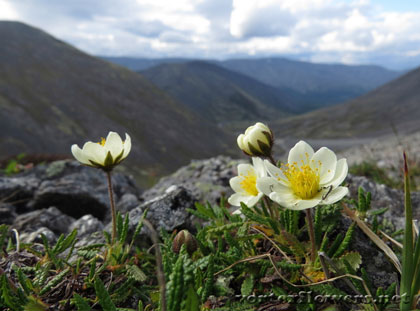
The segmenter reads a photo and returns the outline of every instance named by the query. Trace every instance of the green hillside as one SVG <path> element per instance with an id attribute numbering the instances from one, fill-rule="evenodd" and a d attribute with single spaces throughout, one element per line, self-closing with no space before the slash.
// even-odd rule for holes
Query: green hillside
<path id="1" fill-rule="evenodd" d="M 181 64 L 162 64 L 140 72 L 147 78 L 179 101 L 185 104 L 193 110 L 208 119 L 219 124 L 228 124 L 239 121 L 250 122 L 261 120 L 269 120 L 281 118 L 291 114 L 295 106 L 289 96 L 270 86 L 261 83 L 244 75 L 233 72 L 207 62 L 194 61 Z"/>
<path id="2" fill-rule="evenodd" d="M 133 150 L 126 163 L 138 174 L 143 173 L 160 175 L 176 168 L 194 158 L 201 158 L 223 153 L 227 150 L 226 141 L 234 143 L 234 137 L 228 138 L 225 133 L 197 116 L 186 107 L 176 102 L 140 75 L 121 67 L 88 55 L 56 39 L 42 31 L 18 22 L 0 22 L 0 103 L 0 153 L 2 157 L 23 152 L 30 153 L 45 153 L 70 154 L 70 146 L 74 143 L 82 144 L 85 140 L 96 140 L 113 130 L 123 134 L 127 132 L 132 136 Z"/>
<path id="3" fill-rule="evenodd" d="M 384 134 L 395 132 L 402 133 L 420 130 L 420 67 L 391 82 L 363 96 L 343 104 L 311 112 L 306 114 L 272 123 L 275 130 L 281 133 L 285 136 L 321 138 L 358 137 L 373 137 Z"/>

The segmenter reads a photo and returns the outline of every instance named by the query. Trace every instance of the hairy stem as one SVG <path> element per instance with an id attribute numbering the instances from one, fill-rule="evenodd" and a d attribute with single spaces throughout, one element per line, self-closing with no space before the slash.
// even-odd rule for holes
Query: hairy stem
<path id="1" fill-rule="evenodd" d="M 114 198 L 113 193 L 111 175 L 111 171 L 108 171 L 106 172 L 108 184 L 108 189 L 110 201 L 111 210 L 112 218 L 112 237 L 111 244 L 114 244 L 116 237 L 116 214 Z"/>
<path id="2" fill-rule="evenodd" d="M 314 263 L 316 259 L 317 250 L 316 247 L 315 235 L 314 231 L 313 222 L 311 211 L 310 209 L 306 209 L 306 215 L 308 227 L 308 230 L 312 247 L 311 254 L 311 262 Z"/>
<path id="3" fill-rule="evenodd" d="M 167 307 L 166 306 L 166 291 L 165 276 L 163 270 L 163 264 L 162 257 L 159 244 L 159 239 L 158 234 L 151 223 L 146 219 L 143 219 L 143 222 L 150 231 L 151 232 L 151 236 L 152 241 L 155 246 L 155 251 L 157 271 L 157 279 L 159 284 L 160 290 L 160 310 L 162 311 L 166 311 Z"/>

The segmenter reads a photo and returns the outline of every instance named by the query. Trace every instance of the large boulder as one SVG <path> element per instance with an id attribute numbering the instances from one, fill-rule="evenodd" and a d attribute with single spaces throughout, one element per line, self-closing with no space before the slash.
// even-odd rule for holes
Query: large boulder
<path id="1" fill-rule="evenodd" d="M 44 209 L 54 206 L 65 214 L 77 218 L 90 214 L 102 220 L 109 220 L 109 202 L 108 191 L 105 173 L 100 170 L 80 165 L 78 162 L 65 160 L 45 164 L 37 165 L 36 167 L 24 173 L 12 177 L 0 176 L 0 199 L 15 205 L 19 213 L 40 209 Z M 132 178 L 118 173 L 113 173 L 113 186 L 115 197 L 117 204 L 122 197 L 127 194 L 138 197 L 139 191 Z"/>
<path id="2" fill-rule="evenodd" d="M 194 160 L 188 165 L 181 168 L 171 175 L 163 178 L 154 186 L 150 189 L 145 191 L 141 196 L 145 201 L 148 201 L 165 194 L 167 190 L 174 186 L 182 187 L 189 191 L 199 202 L 215 204 L 219 202 L 221 196 L 228 196 L 233 193 L 229 185 L 229 179 L 237 175 L 237 164 L 246 162 L 243 160 L 235 160 L 229 157 L 221 156 L 212 158 L 203 160 Z"/>
<path id="3" fill-rule="evenodd" d="M 388 211 L 380 219 L 386 219 L 394 224 L 397 229 L 403 229 L 405 224 L 404 211 L 404 192 L 401 190 L 393 189 L 382 184 L 378 184 L 363 176 L 355 176 L 349 175 L 346 181 L 349 185 L 350 193 L 350 197 L 357 199 L 358 188 L 361 187 L 367 192 L 371 192 L 372 197 L 371 204 L 373 210 L 384 208 L 388 208 Z M 420 220 L 420 192 L 411 192 L 413 215 L 414 219 Z"/>

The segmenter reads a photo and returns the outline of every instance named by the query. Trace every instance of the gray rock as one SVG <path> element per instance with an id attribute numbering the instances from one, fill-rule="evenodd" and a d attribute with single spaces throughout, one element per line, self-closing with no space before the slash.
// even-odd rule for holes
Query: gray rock
<path id="1" fill-rule="evenodd" d="M 13 222 L 17 216 L 16 209 L 13 205 L 9 204 L 0 203 L 0 217 L 1 221 L 0 223 L 11 225 Z"/>
<path id="2" fill-rule="evenodd" d="M 386 288 L 394 282 L 398 282 L 398 274 L 395 268 L 388 258 L 384 255 L 383 251 L 378 248 L 362 230 L 357 227 L 349 247 L 351 251 L 359 252 L 362 257 L 362 265 L 366 270 L 374 287 L 376 288 L 381 287 Z M 351 223 L 352 221 L 346 217 L 341 218 L 340 231 L 345 232 Z"/>
<path id="3" fill-rule="evenodd" d="M 69 230 L 70 231 L 77 229 L 78 233 L 78 237 L 81 238 L 89 235 L 95 232 L 100 232 L 102 231 L 104 227 L 103 223 L 93 216 L 89 214 L 82 217 L 74 222 L 70 225 Z"/>
<path id="4" fill-rule="evenodd" d="M 43 241 L 41 235 L 44 234 L 48 241 L 50 245 L 56 242 L 57 238 L 55 234 L 49 229 L 45 227 L 41 227 L 31 232 L 23 232 L 20 236 L 20 241 L 24 243 L 42 243 Z"/>
<path id="5" fill-rule="evenodd" d="M 38 209 L 44 209 L 53 206 L 55 206 L 65 214 L 78 218 L 86 214 L 90 214 L 102 220 L 110 218 L 109 207 L 109 201 L 106 177 L 103 171 L 89 167 L 83 166 L 75 161 L 64 160 L 45 164 L 38 165 L 32 169 L 13 177 L 0 177 L 0 198 L 17 207 L 17 212 L 21 213 Z M 113 173 L 113 185 L 115 200 L 118 202 L 124 194 L 131 194 L 137 197 L 139 191 L 136 187 L 132 178 L 118 173 Z"/>
<path id="6" fill-rule="evenodd" d="M 381 184 L 377 184 L 365 177 L 361 176 L 356 176 L 348 175 L 347 181 L 349 185 L 350 193 L 353 198 L 357 199 L 358 188 L 361 187 L 367 192 L 371 192 L 372 196 L 372 201 L 371 203 L 372 209 L 378 209 L 386 207 L 390 209 L 380 219 L 385 218 L 392 222 L 397 229 L 403 228 L 405 224 L 404 211 L 404 192 L 401 190 L 393 189 Z M 420 220 L 420 192 L 412 192 L 411 195 L 412 200 L 413 218 Z"/>
<path id="7" fill-rule="evenodd" d="M 41 180 L 35 176 L 17 177 L 12 177 L 0 176 L 0 201 L 9 203 L 15 206 L 21 212 L 25 212 L 28 210 L 26 206 L 28 202 L 33 196 L 34 193 L 39 186 Z"/>
<path id="8" fill-rule="evenodd" d="M 173 187 L 171 191 L 151 200 L 146 202 L 130 211 L 129 216 L 129 230 L 132 234 L 139 223 L 145 210 L 148 209 L 147 218 L 158 232 L 162 229 L 168 231 L 172 231 L 176 229 L 193 229 L 193 216 L 186 211 L 187 208 L 194 208 L 194 205 L 197 201 L 188 190 L 182 187 Z M 141 232 L 141 236 L 149 236 L 149 231 L 144 225 Z M 109 224 L 106 229 L 110 230 L 112 224 Z"/>
<path id="9" fill-rule="evenodd" d="M 61 211 L 54 207 L 51 207 L 47 209 L 38 210 L 17 216 L 11 227 L 16 229 L 20 232 L 32 232 L 37 230 L 41 227 L 45 227 L 52 231 L 53 233 L 57 234 L 68 233 L 69 226 L 76 220 L 69 216 L 62 213 Z"/>
<path id="10" fill-rule="evenodd" d="M 116 205 L 117 210 L 122 214 L 124 214 L 139 206 L 140 202 L 137 196 L 131 193 L 124 193 Z"/>
<path id="11" fill-rule="evenodd" d="M 210 159 L 193 161 L 188 165 L 181 168 L 171 175 L 163 178 L 153 187 L 143 193 L 141 197 L 146 201 L 150 200 L 157 197 L 165 194 L 166 190 L 174 186 L 186 188 L 199 202 L 210 202 L 212 205 L 218 203 L 222 195 L 227 196 L 231 195 L 232 191 L 229 185 L 229 179 L 237 175 L 237 165 L 246 161 L 243 160 L 234 160 L 225 156 L 219 156 Z"/>

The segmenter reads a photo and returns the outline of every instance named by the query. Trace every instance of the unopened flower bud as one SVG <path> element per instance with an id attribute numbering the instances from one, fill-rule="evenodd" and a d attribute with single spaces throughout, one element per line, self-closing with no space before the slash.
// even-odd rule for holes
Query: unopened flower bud
<path id="1" fill-rule="evenodd" d="M 186 245 L 186 249 L 189 255 L 191 255 L 198 248 L 198 244 L 196 238 L 187 230 L 181 230 L 175 237 L 173 241 L 172 248 L 173 252 L 178 253 L 179 253 L 183 244 L 185 244 Z"/>
<path id="2" fill-rule="evenodd" d="M 240 134 L 237 139 L 237 143 L 240 149 L 246 154 L 250 156 L 259 156 L 268 157 L 271 155 L 271 151 L 274 141 L 272 131 L 264 124 L 259 122 L 254 125 L 247 128 L 244 134 Z"/>

